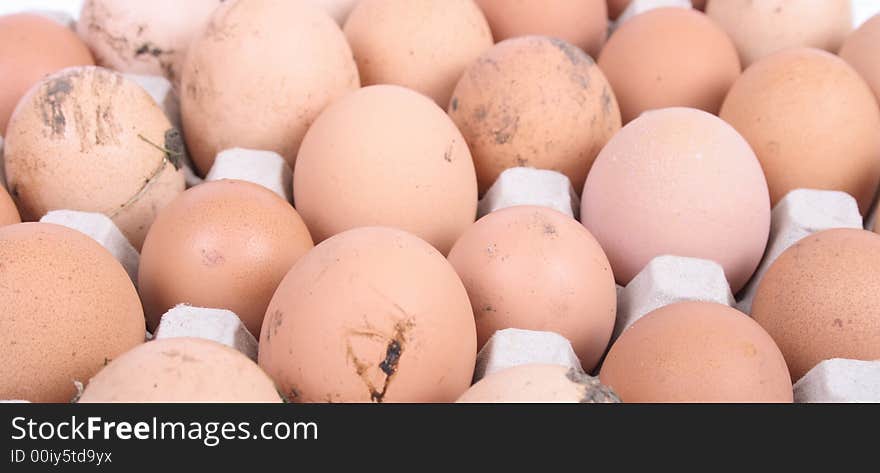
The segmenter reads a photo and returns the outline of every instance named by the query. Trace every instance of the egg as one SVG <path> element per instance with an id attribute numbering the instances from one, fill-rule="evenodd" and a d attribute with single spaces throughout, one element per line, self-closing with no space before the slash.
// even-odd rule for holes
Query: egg
<path id="1" fill-rule="evenodd" d="M 129 351 L 111 362 L 93 377 L 85 388 L 78 402 L 88 403 L 280 403 L 281 399 L 269 377 L 252 361 L 236 350 L 213 341 L 196 338 L 172 338 L 148 342 Z"/>
<path id="2" fill-rule="evenodd" d="M 591 57 L 569 43 L 543 36 L 529 36 L 503 41 L 487 51 L 469 67 L 455 88 L 448 112 L 466 139 L 474 158 L 480 191 L 485 192 L 505 169 L 519 166 L 555 170 L 568 176 L 575 188 L 580 189 L 595 157 L 621 125 L 620 111 L 614 94 L 605 77 Z"/>
<path id="3" fill-rule="evenodd" d="M 604 248 L 619 284 L 625 285 L 656 256 L 673 255 L 713 260 L 722 266 L 734 293 L 744 286 L 759 264 L 768 240 L 770 224 L 770 203 L 767 185 L 758 160 L 746 141 L 730 126 L 709 113 L 689 108 L 671 108 L 647 112 L 624 127 L 600 153 L 586 181 L 581 202 L 581 220 Z"/>
<path id="4" fill-rule="evenodd" d="M 793 399 L 792 383 L 783 355 L 771 337 L 757 323 L 741 312 L 724 305 L 706 302 L 680 302 L 653 311 L 631 325 L 611 347 L 601 369 L 599 381 L 613 389 L 626 403 L 791 403 Z"/>
<path id="5" fill-rule="evenodd" d="M 405 86 L 430 97 L 442 107 L 447 107 L 453 89 L 467 66 L 493 45 L 492 36 L 483 14 L 472 0 L 361 0 L 348 18 L 344 30 L 357 62 L 361 80 L 364 85 L 391 84 Z"/>
<path id="6" fill-rule="evenodd" d="M 175 84 L 179 81 L 182 64 L 191 41 L 204 28 L 211 13 L 221 4 L 223 0 L 188 0 L 184 2 L 176 0 L 86 0 L 83 4 L 76 27 L 78 34 L 93 52 L 99 65 L 122 72 L 150 75 L 164 76 Z"/>
<path id="7" fill-rule="evenodd" d="M 706 14 L 729 34 L 737 48 L 744 68 L 766 56 L 785 49 L 799 47 L 813 47 L 833 52 L 837 51 L 852 28 L 851 0 L 709 0 L 706 6 Z"/>
<path id="8" fill-rule="evenodd" d="M 774 339 L 781 349 L 789 366 L 793 380 L 798 380 L 819 362 L 834 358 L 869 360 L 880 359 L 880 295 L 877 285 L 880 280 L 880 235 L 859 229 L 835 229 L 817 233 L 801 240 L 780 255 L 770 268 L 758 286 L 752 308 L 752 316 Z"/>
<path id="9" fill-rule="evenodd" d="M 625 22 L 611 37 L 598 58 L 599 67 L 606 75 L 619 102 L 623 122 L 627 123 L 647 110 L 677 106 L 696 108 L 712 113 L 717 113 L 729 89 L 740 75 L 741 67 L 735 46 L 725 32 L 704 14 L 695 10 L 673 7 L 656 9 L 640 14 Z"/>
<path id="10" fill-rule="evenodd" d="M 487 376 L 476 383 L 457 400 L 458 403 L 615 403 L 620 401 L 616 394 L 609 388 L 601 384 L 598 379 L 584 374 L 572 368 L 556 365 L 526 364 L 505 369 Z"/>
<path id="11" fill-rule="evenodd" d="M 4 304 L 0 316 L 0 359 L 0 399 L 20 399 L 35 402 L 69 402 L 76 393 L 74 381 L 85 382 L 111 360 L 144 341 L 145 332 L 143 312 L 134 286 L 123 268 L 108 251 L 84 234 L 61 226 L 39 223 L 24 223 L 0 227 L 0 300 Z"/>
<path id="12" fill-rule="evenodd" d="M 294 171 L 293 190 L 296 206 L 317 243 L 342 231 L 361 226 L 390 226 L 408 231 L 427 241 L 446 254 L 459 236 L 476 219 L 477 185 L 473 162 L 464 138 L 446 114 L 429 98 L 401 86 L 379 85 L 364 88 L 337 101 L 321 114 L 305 136 Z"/>
<path id="13" fill-rule="evenodd" d="M 21 222 L 19 214 L 15 204 L 4 187 L 0 184 L 0 226 L 15 224 Z"/>
<path id="14" fill-rule="evenodd" d="M 104 213 L 111 218 L 136 248 L 140 248 L 151 223 L 160 209 L 185 189 L 184 177 L 179 165 L 183 147 L 179 132 L 173 127 L 155 101 L 139 86 L 116 72 L 93 66 L 67 68 L 48 77 L 36 85 L 23 97 L 10 121 L 5 142 L 5 167 L 10 193 L 16 200 L 24 220 L 37 220 L 50 210 L 65 209 Z"/>
<path id="15" fill-rule="evenodd" d="M 496 41 L 501 41 L 515 37 L 531 35 L 544 35 L 561 39 L 582 49 L 595 58 L 606 39 L 608 27 L 607 18 L 607 8 L 605 0 L 520 0 L 516 1 L 502 0 L 475 0 L 486 16 Z"/>
<path id="16" fill-rule="evenodd" d="M 880 109 L 869 87 L 853 68 L 837 56 L 817 49 L 797 48 L 773 54 L 749 67 L 733 86 L 722 107 L 720 116 L 738 130 L 748 141 L 760 160 L 769 185 L 771 198 L 774 205 L 790 191 L 800 188 L 837 190 L 847 192 L 855 198 L 863 215 L 868 211 L 880 180 Z"/>
<path id="17" fill-rule="evenodd" d="M 876 98 L 880 101 L 880 63 L 876 59 L 880 53 L 880 15 L 876 15 L 866 22 L 857 30 L 848 36 L 839 52 L 840 57 L 855 68 L 872 89 Z"/>
<path id="18" fill-rule="evenodd" d="M 360 0 L 308 0 L 313 4 L 320 7 L 341 25 L 344 24 L 348 16 Z"/>
<path id="19" fill-rule="evenodd" d="M 19 100 L 31 87 L 45 76 L 70 66 L 83 65 L 93 65 L 94 61 L 88 49 L 73 32 L 56 22 L 41 15 L 24 13 L 0 16 L 0 135 L 5 135 L 9 118 Z"/>
<path id="20" fill-rule="evenodd" d="M 221 180 L 202 184 L 187 190 L 162 210 L 152 226 L 144 244 L 139 267 L 138 283 L 149 328 L 154 329 L 165 312 L 179 303 L 230 310 L 237 314 L 255 336 L 259 336 L 263 317 L 275 289 L 295 262 L 313 246 L 309 232 L 299 215 L 290 204 L 268 189 L 254 183 L 232 180 Z"/>
<path id="21" fill-rule="evenodd" d="M 192 42 L 183 68 L 181 86 L 181 114 L 188 149 L 198 171 L 205 175 L 210 169 L 218 152 L 235 147 L 273 151 L 282 155 L 292 168 L 302 139 L 308 127 L 329 103 L 359 87 L 358 71 L 349 46 L 339 26 L 324 11 L 308 2 L 280 0 L 233 0 L 225 2 L 213 12 L 206 29 Z"/>
<path id="22" fill-rule="evenodd" d="M 476 355 L 476 329 L 466 290 L 452 267 L 441 254 L 421 239 L 400 230 L 380 227 L 363 227 L 339 234 L 323 242 L 301 258 L 282 281 L 270 303 L 260 338 L 259 364 L 274 380 L 279 389 L 289 400 L 299 402 L 453 402 L 469 387 L 473 374 Z"/>
<path id="23" fill-rule="evenodd" d="M 479 348 L 498 330 L 513 328 L 555 332 L 569 339 L 585 370 L 589 371 L 596 365 L 608 345 L 616 317 L 616 287 L 609 262 L 595 238 L 574 219 L 549 208 L 530 206 L 516 206 L 490 213 L 471 226 L 455 244 L 448 258 L 467 289 L 476 322 Z"/>

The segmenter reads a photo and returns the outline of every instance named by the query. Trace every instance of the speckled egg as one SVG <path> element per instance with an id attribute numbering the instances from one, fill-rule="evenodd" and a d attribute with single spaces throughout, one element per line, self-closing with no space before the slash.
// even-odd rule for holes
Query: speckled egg
<path id="1" fill-rule="evenodd" d="M 475 219 L 477 204 L 477 185 L 473 161 L 464 139 L 448 116 L 429 98 L 401 86 L 380 85 L 363 88 L 336 102 L 320 115 L 303 140 L 293 177 L 293 193 L 296 206 L 317 242 L 351 228 L 376 225 L 400 228 L 423 238 L 445 254 L 454 242 Z"/>
<path id="2" fill-rule="evenodd" d="M 851 0 L 709 0 L 706 6 L 706 13 L 728 33 L 737 46 L 744 68 L 767 55 L 786 49 L 797 47 L 813 47 L 833 52 L 837 51 L 852 28 Z"/>
<path id="3" fill-rule="evenodd" d="M 752 307 L 751 316 L 773 337 L 785 356 L 793 380 L 798 380 L 819 362 L 833 358 L 868 360 L 880 359 L 880 295 L 877 285 L 880 280 L 880 235 L 867 231 L 855 229 L 836 229 L 820 232 L 803 239 L 788 249 L 775 261 L 759 284 Z"/>
<path id="4" fill-rule="evenodd" d="M 487 376 L 476 383 L 455 402 L 460 403 L 615 403 L 621 401 L 610 388 L 601 384 L 598 379 L 587 375 L 572 368 L 556 365 L 526 364 L 505 369 Z"/>
<path id="5" fill-rule="evenodd" d="M 467 66 L 493 45 L 492 35 L 482 13 L 473 0 L 361 0 L 348 18 L 344 30 L 357 62 L 362 85 L 393 84 L 407 87 L 431 97 L 442 107 L 447 107 L 453 89 Z"/>
<path id="6" fill-rule="evenodd" d="M 597 55 L 605 41 L 608 29 L 607 14 L 607 7 L 604 0 L 519 0 L 515 1 L 505 0 L 476 0 L 488 20 L 496 41 L 501 41 L 515 37 L 531 35 L 544 35 L 562 39 L 584 50 L 593 57 Z"/>
<path id="7" fill-rule="evenodd" d="M 485 53 L 469 67 L 455 88 L 448 111 L 467 141 L 473 155 L 481 193 L 486 191 L 504 169 L 520 166 L 556 170 L 567 175 L 576 189 L 580 189 L 595 157 L 622 124 L 617 101 L 609 83 L 592 58 L 576 47 L 561 40 L 538 36 L 530 36 L 503 41 Z"/>
<path id="8" fill-rule="evenodd" d="M 206 28 L 192 43 L 183 68 L 181 83 L 181 115 L 189 152 L 199 172 L 206 175 L 219 151 L 236 147 L 274 151 L 282 155 L 292 167 L 302 139 L 310 125 L 328 104 L 360 86 L 357 68 L 350 48 L 338 24 L 320 8 L 304 1 L 272 0 L 229 0 L 214 11 Z"/>
<path id="9" fill-rule="evenodd" d="M 74 381 L 85 382 L 111 360 L 144 341 L 145 331 L 143 314 L 136 290 L 124 269 L 111 254 L 88 236 L 62 226 L 39 223 L 25 223 L 0 227 L 0 300 L 3 306 L 0 315 L 0 399 L 18 399 L 36 402 L 69 402 L 76 393 Z"/>
<path id="10" fill-rule="evenodd" d="M 180 303 L 203 307 L 226 309 L 235 312 L 255 336 L 259 336 L 263 317 L 273 293 L 284 276 L 299 258 L 314 246 L 309 232 L 299 215 L 290 204 L 268 189 L 254 183 L 232 180 L 221 180 L 202 184 L 186 191 L 162 210 L 146 238 L 140 260 L 138 280 L 148 327 L 154 329 L 165 312 Z"/>
<path id="11" fill-rule="evenodd" d="M 476 359 L 476 333 L 473 315 L 465 289 L 452 267 L 441 254 L 429 244 L 406 232 L 383 227 L 363 227 L 339 234 L 318 245 L 295 265 L 280 284 L 269 306 L 260 339 L 259 364 L 275 381 L 279 389 L 289 400 L 299 402 L 453 402 L 470 386 Z"/>
<path id="12" fill-rule="evenodd" d="M 4 149 L 6 175 L 10 193 L 17 202 L 24 220 L 37 220 L 50 210 L 65 209 L 104 213 L 111 218 L 135 247 L 139 248 L 157 212 L 185 189 L 184 177 L 179 165 L 183 147 L 180 135 L 153 99 L 141 87 L 117 73 L 100 67 L 86 66 L 65 69 L 48 77 L 33 87 L 20 102 L 9 124 Z"/>
<path id="13" fill-rule="evenodd" d="M 800 188 L 836 190 L 847 192 L 855 198 L 863 215 L 868 211 L 880 181 L 880 109 L 870 88 L 852 67 L 835 55 L 817 49 L 797 48 L 776 53 L 761 60 L 745 71 L 733 86 L 722 107 L 720 116 L 739 131 L 755 151 L 766 175 L 772 201 L 774 205 L 790 191 Z"/>
<path id="14" fill-rule="evenodd" d="M 516 206 L 490 213 L 471 226 L 456 243 L 448 257 L 467 288 L 476 321 L 479 347 L 483 346 L 497 330 L 512 328 L 555 332 L 569 339 L 585 370 L 589 371 L 596 365 L 608 345 L 616 315 L 616 289 L 611 267 L 602 249 L 590 233 L 574 219 L 546 207 Z"/>
<path id="15" fill-rule="evenodd" d="M 793 399 L 792 382 L 783 356 L 773 339 L 757 323 L 741 312 L 724 305 L 705 302 L 682 302 L 663 307 L 648 314 L 626 329 L 610 349 L 601 369 L 600 380 L 616 392 L 625 403 L 732 403 L 736 402 L 757 403 L 791 403 Z"/>
<path id="16" fill-rule="evenodd" d="M 213 341 L 195 338 L 172 338 L 148 342 L 129 351 L 111 362 L 91 379 L 79 399 L 79 403 L 217 403 L 280 403 L 281 399 L 270 378 L 252 361 L 236 350 Z"/>
<path id="17" fill-rule="evenodd" d="M 768 240 L 770 224 L 770 202 L 767 185 L 758 160 L 746 141 L 729 125 L 709 113 L 690 108 L 671 108 L 647 112 L 623 128 L 600 153 L 586 181 L 581 202 L 581 220 L 604 248 L 619 284 L 625 285 L 656 256 L 671 255 L 694 257 L 715 261 L 722 266 L 734 293 L 744 286 L 759 264 Z"/>
<path id="18" fill-rule="evenodd" d="M 726 33 L 704 14 L 695 10 L 673 7 L 656 9 L 640 14 L 625 22 L 611 37 L 598 58 L 599 67 L 605 73 L 619 102 L 623 122 L 627 123 L 646 110 L 677 106 L 696 108 L 712 113 L 717 113 L 729 89 L 740 75 L 741 67 L 736 48 Z"/>

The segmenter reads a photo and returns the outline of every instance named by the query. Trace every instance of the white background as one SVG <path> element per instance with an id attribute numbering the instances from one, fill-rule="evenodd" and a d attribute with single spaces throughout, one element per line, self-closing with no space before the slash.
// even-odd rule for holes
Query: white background
<path id="1" fill-rule="evenodd" d="M 32 9 L 41 9 L 62 10 L 77 18 L 83 0 L 0 0 L 0 14 L 4 14 L 9 13 Z M 853 4 L 854 24 L 858 26 L 876 13 L 880 12 L 880 0 L 852 0 Z"/>

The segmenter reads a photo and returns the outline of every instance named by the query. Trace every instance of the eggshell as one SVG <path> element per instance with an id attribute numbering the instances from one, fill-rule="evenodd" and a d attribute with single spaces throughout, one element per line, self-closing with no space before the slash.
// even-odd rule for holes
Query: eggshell
<path id="1" fill-rule="evenodd" d="M 15 204 L 4 187 L 0 184 L 0 226 L 15 224 L 21 222 L 19 214 Z"/>
<path id="2" fill-rule="evenodd" d="M 82 233 L 58 225 L 38 223 L 26 223 L 0 227 L 0 300 L 4 306 L 0 313 L 0 379 L 0 399 L 23 399 L 35 402 L 69 402 L 75 394 L 74 381 L 85 382 L 109 361 L 142 342 L 145 334 L 143 313 L 134 286 L 122 266 L 100 245 Z"/>
<path id="3" fill-rule="evenodd" d="M 361 0 L 348 18 L 344 30 L 357 62 L 361 80 L 364 85 L 391 84 L 405 86 L 430 97 L 442 107 L 447 107 L 453 89 L 467 66 L 493 45 L 492 35 L 482 13 L 472 0 Z"/>
<path id="4" fill-rule="evenodd" d="M 880 279 L 880 235 L 859 229 L 835 229 L 816 233 L 798 242 L 780 255 L 765 275 L 758 287 L 752 308 L 752 317 L 767 330 L 782 350 L 795 381 L 821 361 L 833 358 L 868 360 L 880 359 L 880 293 L 877 286 Z"/>
<path id="5" fill-rule="evenodd" d="M 334 103 L 316 120 L 304 139 L 294 171 L 293 189 L 295 205 L 318 242 L 343 231 L 360 226 L 376 225 L 397 227 L 423 238 L 445 254 L 457 238 L 476 219 L 477 187 L 473 162 L 464 139 L 446 114 L 428 98 L 400 86 L 380 85 L 364 88 Z"/>
<path id="6" fill-rule="evenodd" d="M 612 346 L 603 364 L 600 374 L 600 381 L 611 388 L 627 403 L 696 403 L 791 403 L 793 399 L 792 382 L 783 356 L 771 337 L 754 321 L 744 314 L 725 305 L 705 302 L 681 302 L 655 310 L 633 324 Z"/>
<path id="7" fill-rule="evenodd" d="M 462 132 L 473 154 L 481 193 L 485 192 L 505 169 L 518 166 L 555 170 L 567 175 L 576 189 L 580 189 L 596 155 L 621 125 L 617 101 L 605 77 L 591 58 L 569 43 L 546 37 L 530 36 L 503 41 L 486 52 L 470 66 L 455 88 L 448 112 Z"/>
<path id="8" fill-rule="evenodd" d="M 260 339 L 259 364 L 275 381 L 279 389 L 289 400 L 299 402 L 453 402 L 469 387 L 473 374 L 476 355 L 476 329 L 466 291 L 451 265 L 429 244 L 403 231 L 379 227 L 363 227 L 331 237 L 300 259 L 283 280 L 269 306 Z"/>
<path id="9" fill-rule="evenodd" d="M 286 273 L 300 257 L 313 247 L 309 231 L 293 207 L 268 189 L 245 181 L 221 180 L 199 185 L 186 191 L 173 201 L 159 214 L 144 244 L 138 276 L 139 287 L 149 328 L 154 329 L 165 312 L 180 303 L 230 310 L 239 316 L 253 335 L 259 336 L 263 317 L 272 295 Z"/>
<path id="10" fill-rule="evenodd" d="M 877 59 L 880 54 L 880 15 L 876 15 L 870 19 L 857 30 L 848 36 L 839 53 L 841 57 L 858 71 L 872 89 L 876 98 L 880 101 L 880 63 Z"/>
<path id="11" fill-rule="evenodd" d="M 79 403 L 175 403 L 179 402 L 202 403 L 280 403 L 281 399 L 269 377 L 253 362 L 238 351 L 213 341 L 196 338 L 170 338 L 145 343 L 129 351 L 110 363 L 91 379 L 79 399 Z"/>
<path id="12" fill-rule="evenodd" d="M 505 369 L 482 379 L 465 392 L 456 402 L 461 403 L 613 403 L 621 401 L 610 388 L 600 384 L 598 379 L 586 375 L 572 368 L 557 365 L 527 364 Z"/>
<path id="13" fill-rule="evenodd" d="M 758 156 L 769 184 L 771 198 L 774 205 L 790 191 L 800 188 L 836 190 L 847 192 L 857 200 L 862 215 L 868 210 L 880 182 L 880 109 L 869 87 L 853 68 L 836 56 L 816 49 L 800 48 L 776 53 L 756 63 L 744 72 L 731 89 L 720 112 L 721 117 L 736 128 L 748 141 Z"/>
<path id="14" fill-rule="evenodd" d="M 72 31 L 57 22 L 37 14 L 14 14 L 0 16 L 0 135 L 5 135 L 8 121 L 19 99 L 36 83 L 46 75 L 71 66 L 95 64 L 88 49 Z"/>
<path id="15" fill-rule="evenodd" d="M 834 52 L 838 50 L 852 27 L 851 0 L 712 0 L 707 3 L 706 10 L 707 15 L 726 31 L 736 45 L 744 68 L 766 56 L 785 49 L 797 47 L 812 47 Z"/>
<path id="16" fill-rule="evenodd" d="M 475 0 L 486 16 L 496 41 L 501 41 L 515 37 L 531 35 L 544 35 L 558 38 L 575 45 L 594 57 L 598 54 L 606 39 L 608 27 L 607 20 L 607 6 L 604 0 L 520 0 L 516 1 L 502 0 Z"/>
<path id="17" fill-rule="evenodd" d="M 224 2 L 212 15 L 207 27 L 191 45 L 182 73 L 181 94 L 182 121 L 189 152 L 202 176 L 210 170 L 217 152 L 236 147 L 278 152 L 293 166 L 297 150 L 308 127 L 330 102 L 359 87 L 358 71 L 350 49 L 340 28 L 324 11 L 308 2 L 281 0 L 235 0 Z"/>
<path id="18" fill-rule="evenodd" d="M 140 248 L 148 229 L 159 210 L 185 189 L 184 176 L 179 167 L 183 146 L 178 131 L 174 129 L 160 108 L 142 88 L 119 74 L 103 68 L 85 66 L 65 69 L 48 77 L 33 87 L 20 102 L 10 122 L 5 143 L 5 166 L 10 193 L 16 200 L 24 220 L 37 220 L 50 210 L 64 209 L 103 213 L 109 216 L 136 248 Z"/>
<path id="19" fill-rule="evenodd" d="M 606 251 L 618 284 L 625 285 L 654 257 L 664 255 L 695 257 L 715 261 L 722 266 L 735 294 L 743 286 L 758 266 L 768 240 L 770 221 L 770 204 L 767 185 L 755 155 L 744 139 L 731 127 L 713 115 L 695 109 L 671 108 L 645 113 L 622 129 L 600 153 L 586 181 L 581 204 L 581 220 Z"/>
<path id="20" fill-rule="evenodd" d="M 575 220 L 549 208 L 530 206 L 516 206 L 490 213 L 471 226 L 455 244 L 449 255 L 449 259 L 467 289 L 476 320 L 479 348 L 498 330 L 513 328 L 554 332 L 568 338 L 587 372 L 594 367 L 606 349 L 614 326 L 616 310 L 616 287 L 608 260 L 595 238 Z"/>
<path id="21" fill-rule="evenodd" d="M 191 41 L 205 26 L 211 14 L 224 0 L 87 0 L 83 3 L 76 31 L 93 52 L 99 65 L 122 72 L 165 76 L 173 83 L 178 84 L 182 64 Z"/>
<path id="22" fill-rule="evenodd" d="M 646 110 L 677 106 L 697 108 L 712 113 L 717 113 L 729 89 L 740 75 L 741 67 L 735 46 L 725 32 L 704 14 L 695 10 L 673 7 L 652 10 L 638 15 L 627 21 L 612 35 L 598 59 L 599 67 L 606 75 L 619 102 L 623 122 L 627 123 Z"/>

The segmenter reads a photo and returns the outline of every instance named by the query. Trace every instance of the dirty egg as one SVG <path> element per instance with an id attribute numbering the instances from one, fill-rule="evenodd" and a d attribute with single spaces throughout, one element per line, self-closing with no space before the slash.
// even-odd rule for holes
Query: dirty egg
<path id="1" fill-rule="evenodd" d="M 476 329 L 466 291 L 452 267 L 441 254 L 427 243 L 406 232 L 382 227 L 364 227 L 339 234 L 321 243 L 300 259 L 280 284 L 268 307 L 260 339 L 259 364 L 274 380 L 279 389 L 291 402 L 452 402 L 468 388 L 473 375 L 476 355 Z"/>

